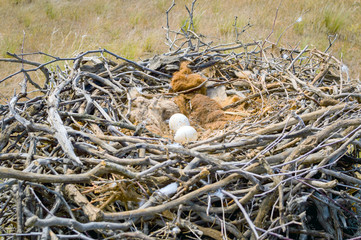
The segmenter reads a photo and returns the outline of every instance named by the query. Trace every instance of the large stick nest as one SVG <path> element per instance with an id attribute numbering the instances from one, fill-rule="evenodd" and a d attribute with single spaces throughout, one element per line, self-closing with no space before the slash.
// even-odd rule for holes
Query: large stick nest
<path id="1" fill-rule="evenodd" d="M 360 103 L 361 97 L 359 81 L 349 79 L 346 67 L 330 54 L 314 49 L 286 49 L 259 42 L 248 44 L 239 43 L 217 46 L 206 45 L 191 31 L 184 31 L 188 34 L 185 42 L 177 50 L 135 63 L 106 50 L 89 51 L 73 58 L 54 58 L 58 62 L 65 60 L 73 62 L 51 70 L 46 64 L 40 65 L 13 54 L 19 62 L 36 65 L 35 69 L 25 70 L 22 91 L 11 99 L 7 105 L 1 105 L 0 160 L 1 194 L 0 213 L 0 236 L 39 236 L 56 238 L 75 237 L 86 239 L 108 238 L 149 239 L 345 239 L 360 234 L 360 193 L 359 152 L 361 129 Z M 186 114 L 198 132 L 198 141 L 176 144 L 166 122 L 171 115 L 179 112 Z M 31 80 L 28 71 L 42 70 L 47 81 L 42 88 Z M 27 84 L 33 84 L 40 89 L 37 97 L 27 99 Z"/>

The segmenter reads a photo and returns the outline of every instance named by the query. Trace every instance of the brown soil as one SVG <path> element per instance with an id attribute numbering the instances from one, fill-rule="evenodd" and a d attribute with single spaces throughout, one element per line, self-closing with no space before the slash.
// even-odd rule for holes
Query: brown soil
<path id="1" fill-rule="evenodd" d="M 154 133 L 158 134 L 162 136 L 166 136 L 169 135 L 168 124 L 164 121 L 169 119 L 174 113 L 179 113 L 179 109 L 177 105 L 173 101 L 161 98 L 147 99 L 143 97 L 139 96 L 132 103 L 132 110 L 129 118 L 133 123 L 138 124 L 143 122 L 150 131 Z"/>
<path id="2" fill-rule="evenodd" d="M 177 105 L 181 113 L 189 117 L 194 126 L 198 125 L 204 128 L 214 130 L 223 128 L 228 121 L 235 121 L 249 115 L 244 109 L 248 103 L 244 103 L 238 106 L 236 115 L 225 114 L 222 108 L 241 99 L 237 96 L 230 96 L 223 100 L 219 99 L 215 100 L 205 95 L 206 91 L 205 87 L 202 88 L 187 94 L 181 94 L 173 98 L 173 102 Z M 194 74 L 188 67 L 189 62 L 182 62 L 180 66 L 180 70 L 174 74 L 171 83 L 173 93 L 174 92 L 182 91 L 197 87 L 206 80 L 198 74 Z M 242 114 L 238 114 L 240 110 L 242 110 Z"/>
<path id="3" fill-rule="evenodd" d="M 191 116 L 191 120 L 199 124 L 203 127 L 207 128 L 216 129 L 223 128 L 226 122 L 226 117 L 221 107 L 216 101 L 212 99 L 207 96 L 200 94 L 196 94 L 191 100 L 191 104 L 192 110 L 190 116 Z"/>
<path id="4" fill-rule="evenodd" d="M 236 95 L 232 96 L 228 96 L 225 100 L 221 101 L 222 100 L 218 101 L 216 101 L 220 103 L 221 107 L 224 107 L 231 104 L 236 102 L 240 100 L 240 97 L 236 96 Z"/>
<path id="5" fill-rule="evenodd" d="M 189 62 L 182 62 L 180 66 L 180 70 L 174 74 L 172 78 L 171 85 L 173 92 L 178 92 L 191 89 L 197 87 L 202 84 L 205 80 L 201 75 L 192 73 L 191 69 L 188 68 L 188 66 Z M 204 92 L 205 92 L 205 87 L 202 88 L 197 91 Z"/>
<path id="6" fill-rule="evenodd" d="M 227 121 L 236 121 L 241 119 L 250 114 L 245 110 L 247 103 L 244 103 L 237 107 L 236 111 L 240 115 L 233 115 L 225 114 L 221 107 L 228 105 L 241 99 L 237 96 L 231 96 L 227 97 L 224 101 L 217 101 L 207 96 L 200 94 L 180 94 L 172 99 L 174 103 L 178 106 L 180 112 L 190 118 L 194 125 L 198 125 L 204 128 L 214 130 L 223 128 Z"/>
<path id="7" fill-rule="evenodd" d="M 180 112 L 188 117 L 189 115 L 190 110 L 189 108 L 189 104 L 187 104 L 190 99 L 185 95 L 183 94 L 181 94 L 173 98 L 174 103 L 179 107 Z"/>
<path id="8" fill-rule="evenodd" d="M 340 102 L 338 100 L 330 98 L 324 98 L 326 99 L 322 99 L 320 102 L 320 105 L 325 107 L 330 106 L 336 105 Z"/>

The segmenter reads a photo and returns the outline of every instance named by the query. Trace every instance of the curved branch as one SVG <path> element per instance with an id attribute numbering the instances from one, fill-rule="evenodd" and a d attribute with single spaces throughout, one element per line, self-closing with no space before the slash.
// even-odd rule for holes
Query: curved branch
<path id="1" fill-rule="evenodd" d="M 24 172 L 17 170 L 4 167 L 0 167 L 0 178 L 13 178 L 17 179 L 31 182 L 50 183 L 88 183 L 95 177 L 93 176 L 99 175 L 103 172 L 104 168 L 103 169 L 103 164 L 100 164 L 91 170 L 87 172 L 82 174 L 64 175 L 47 175 L 28 172 Z"/>
<path id="2" fill-rule="evenodd" d="M 203 194 L 214 191 L 238 179 L 241 175 L 234 173 L 224 179 L 219 181 L 212 184 L 207 185 L 194 191 L 183 196 L 175 200 L 156 206 L 143 209 L 139 209 L 121 212 L 111 213 L 104 213 L 103 220 L 109 220 L 109 221 L 125 219 L 133 217 L 143 217 L 153 215 L 178 206 L 183 203 L 195 198 Z"/>
<path id="3" fill-rule="evenodd" d="M 21 63 L 22 63 L 38 67 L 41 66 L 40 69 L 43 73 L 46 79 L 46 82 L 49 81 L 49 70 L 45 67 L 40 65 L 43 65 L 40 63 L 35 62 L 27 60 L 21 58 L 15 54 L 14 54 L 7 52 L 7 56 L 8 55 L 15 58 L 17 59 L 0 59 L 0 61 L 8 62 Z"/>
<path id="4" fill-rule="evenodd" d="M 49 218 L 45 219 L 41 219 L 37 217 L 39 216 L 34 215 L 27 220 L 25 224 L 27 226 L 45 227 L 58 226 L 64 226 L 73 228 L 76 230 L 81 232 L 86 231 L 98 229 L 109 230 L 125 230 L 129 229 L 132 224 L 132 222 L 121 223 L 101 222 L 97 222 L 81 223 L 77 221 L 72 219 L 64 218 L 53 216 Z"/>

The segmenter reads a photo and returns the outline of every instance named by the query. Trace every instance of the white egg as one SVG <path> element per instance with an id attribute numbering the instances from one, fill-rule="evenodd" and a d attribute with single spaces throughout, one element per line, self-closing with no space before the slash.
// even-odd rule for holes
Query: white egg
<path id="1" fill-rule="evenodd" d="M 190 126 L 190 123 L 187 117 L 184 115 L 180 113 L 175 113 L 177 114 L 172 115 L 169 120 L 169 126 L 171 130 L 175 132 L 181 127 L 186 126 Z"/>
<path id="2" fill-rule="evenodd" d="M 198 137 L 197 131 L 192 127 L 190 126 L 184 126 L 180 128 L 176 131 L 174 138 L 175 141 L 179 143 L 185 143 L 193 141 L 196 141 Z"/>

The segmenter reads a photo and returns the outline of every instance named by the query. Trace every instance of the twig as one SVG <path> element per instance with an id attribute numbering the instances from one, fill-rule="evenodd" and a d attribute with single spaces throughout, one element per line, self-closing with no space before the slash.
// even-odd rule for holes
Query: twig
<path id="1" fill-rule="evenodd" d="M 209 185 L 205 186 L 183 196 L 177 199 L 161 205 L 147 208 L 145 209 L 134 210 L 117 213 L 104 213 L 103 219 L 106 220 L 111 220 L 111 221 L 124 219 L 132 217 L 148 216 L 160 212 L 170 209 L 177 206 L 182 203 L 189 201 L 199 196 L 208 192 L 217 190 L 227 184 L 234 181 L 238 178 L 239 174 L 231 174 L 231 175 L 222 180 Z"/>
<path id="2" fill-rule="evenodd" d="M 256 230 L 256 226 L 253 223 L 248 214 L 240 202 L 239 202 L 237 197 L 230 193 L 224 190 L 220 190 L 223 191 L 221 192 L 227 195 L 233 199 L 242 212 L 251 229 L 253 233 L 257 240 L 258 238 L 259 240 L 259 236 Z"/>
<path id="3" fill-rule="evenodd" d="M 86 173 L 69 175 L 49 175 L 33 173 L 25 173 L 21 171 L 16 170 L 3 167 L 0 167 L 0 178 L 14 178 L 20 180 L 28 181 L 32 182 L 51 183 L 85 183 L 90 182 L 92 178 L 93 179 L 95 175 L 99 174 L 104 171 L 102 164 L 100 164 L 94 168 Z"/>
<path id="4" fill-rule="evenodd" d="M 103 222 L 99 222 L 81 223 L 75 220 L 53 216 L 49 218 L 45 219 L 41 219 L 37 216 L 35 215 L 29 218 L 28 218 L 25 224 L 29 227 L 31 226 L 40 227 L 63 226 L 74 228 L 76 230 L 81 232 L 99 229 L 110 230 L 128 230 L 131 226 L 132 222 L 121 223 Z"/>

